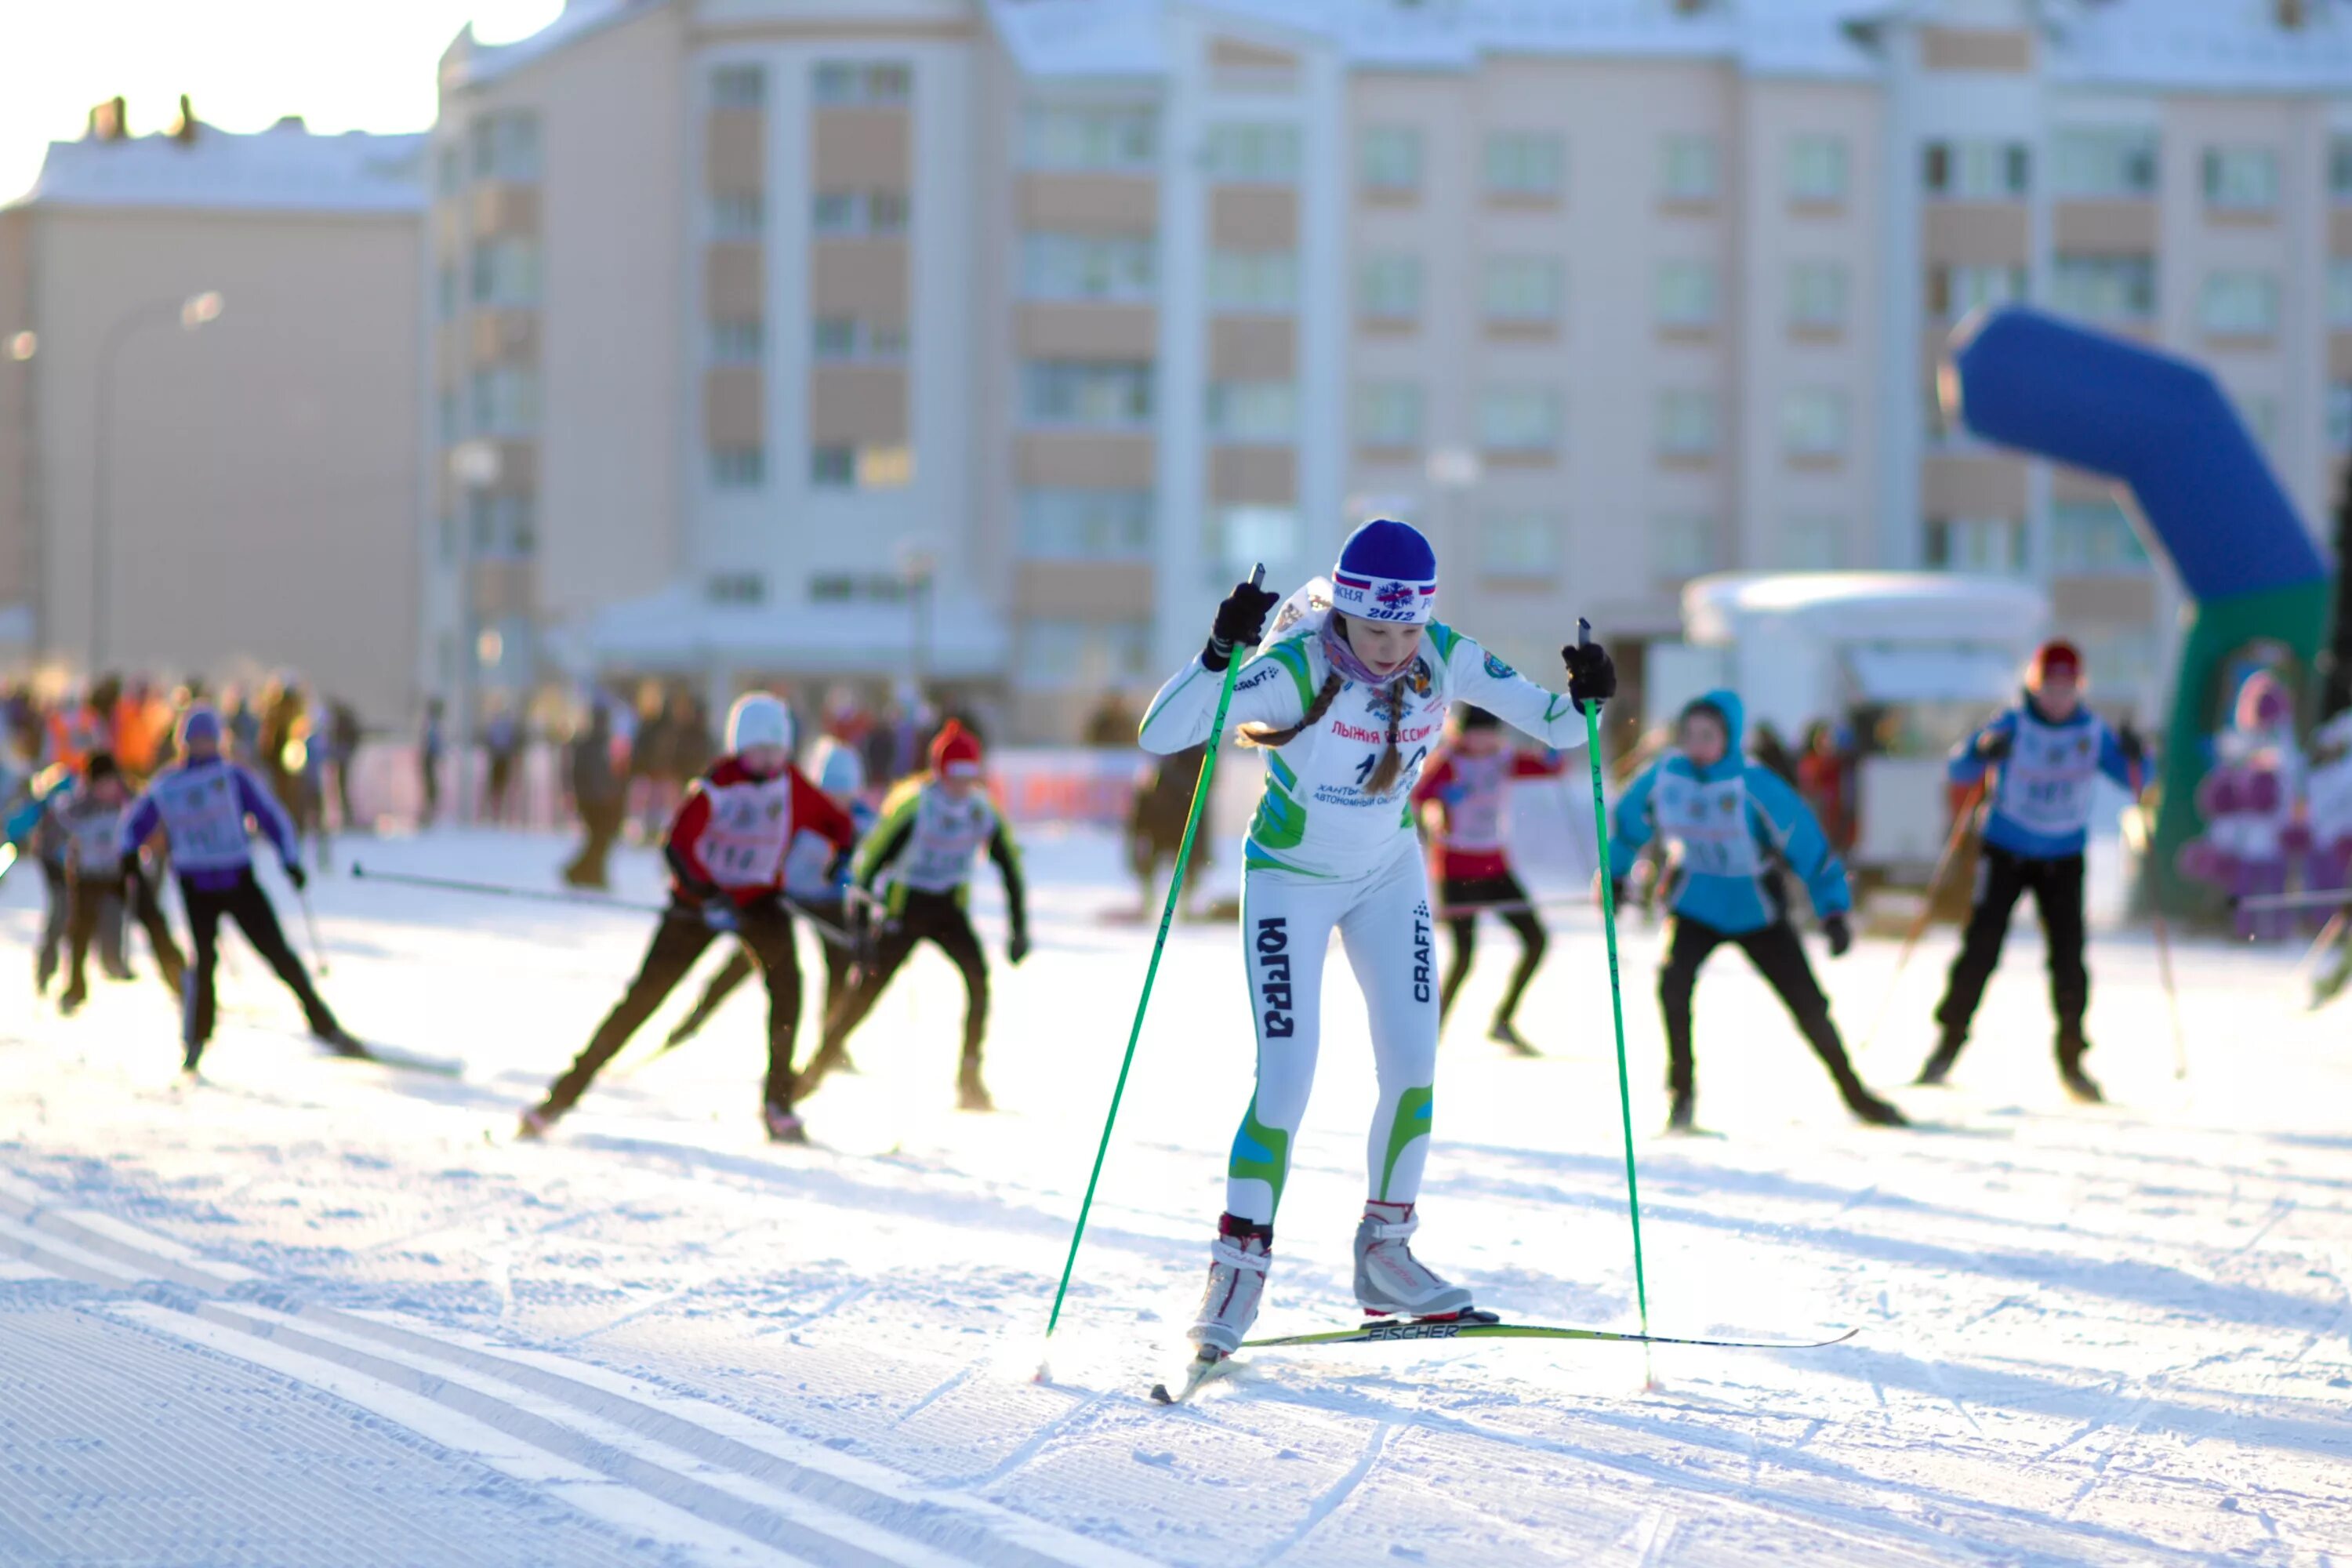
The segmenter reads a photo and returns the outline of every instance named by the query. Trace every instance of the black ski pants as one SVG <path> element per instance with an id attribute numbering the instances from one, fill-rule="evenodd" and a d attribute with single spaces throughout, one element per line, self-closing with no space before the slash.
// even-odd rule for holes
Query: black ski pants
<path id="1" fill-rule="evenodd" d="M 908 891 L 902 910 L 880 927 L 870 961 L 862 965 L 858 978 L 827 1018 L 822 1047 L 809 1072 L 812 1083 L 831 1067 L 919 942 L 929 941 L 956 966 L 963 979 L 968 997 L 961 1061 L 971 1069 L 981 1062 L 989 1005 L 989 976 L 981 943 L 960 900 L 953 894 Z"/>
<path id="2" fill-rule="evenodd" d="M 1457 993 L 1471 969 L 1476 937 L 1476 909 L 1502 905 L 1495 912 L 1519 937 L 1520 953 L 1495 1016 L 1496 1026 L 1508 1025 L 1549 944 L 1546 931 L 1529 905 L 1528 894 L 1514 874 L 1506 871 L 1496 876 L 1441 879 L 1441 896 L 1453 948 L 1440 992 L 1441 1023 L 1449 1013 Z"/>
<path id="3" fill-rule="evenodd" d="M 2051 858 L 2028 858 L 1987 844 L 1978 868 L 1974 900 L 1960 951 L 1950 970 L 1946 994 L 1935 1013 L 1948 1048 L 1956 1049 L 1966 1038 L 1988 982 L 1999 962 L 2014 907 L 2024 893 L 2032 892 L 2044 932 L 2050 985 L 2060 1055 L 2079 1058 L 2084 1046 L 2084 1023 L 2090 984 L 2084 961 L 2084 859 L 2080 855 Z"/>
<path id="4" fill-rule="evenodd" d="M 1830 1016 L 1828 1001 L 1817 982 L 1797 931 L 1784 920 L 1754 931 L 1732 933 L 1680 914 L 1672 922 L 1668 953 L 1661 972 L 1659 989 L 1669 1047 L 1669 1089 L 1678 1096 L 1696 1092 L 1691 998 L 1700 969 L 1716 948 L 1727 942 L 1738 946 L 1781 999 L 1795 1023 L 1850 1104 L 1863 1089 Z"/>
<path id="5" fill-rule="evenodd" d="M 746 947 L 739 943 L 709 984 L 688 1017 L 679 1025 L 683 1035 L 696 1034 L 736 990 L 756 972 L 756 961 Z M 853 955 L 846 945 L 830 940 L 822 942 L 825 978 L 819 1019 L 820 1028 L 838 1003 L 846 995 Z M 845 904 L 835 901 L 804 905 L 807 914 L 838 927 L 845 927 Z"/>
<path id="6" fill-rule="evenodd" d="M 248 868 L 226 889 L 207 889 L 183 877 L 180 889 L 190 923 L 194 959 L 193 980 L 184 998 L 184 1036 L 191 1066 L 215 1029 L 219 926 L 224 916 L 233 919 L 256 952 L 299 1000 L 311 1033 L 324 1037 L 340 1034 L 340 1026 L 285 937 L 269 901 Z"/>
<path id="7" fill-rule="evenodd" d="M 126 909 L 147 933 L 164 984 L 179 995 L 186 964 L 149 881 L 136 873 L 127 876 L 75 878 L 68 897 L 68 936 L 69 946 L 68 993 L 77 996 L 86 994 L 86 963 L 93 939 L 98 942 L 102 966 L 116 978 L 129 977 L 122 919 Z"/>
<path id="8" fill-rule="evenodd" d="M 708 922 L 699 910 L 673 905 L 662 915 L 635 977 L 568 1069 L 551 1084 L 542 1109 L 557 1115 L 572 1108 L 596 1075 L 660 1006 L 713 941 L 726 933 Z M 761 970 L 769 994 L 769 1058 L 764 1088 L 766 1104 L 789 1110 L 793 1100 L 791 1061 L 801 1002 L 801 976 L 790 915 L 780 902 L 769 900 L 737 909 L 735 935 Z"/>

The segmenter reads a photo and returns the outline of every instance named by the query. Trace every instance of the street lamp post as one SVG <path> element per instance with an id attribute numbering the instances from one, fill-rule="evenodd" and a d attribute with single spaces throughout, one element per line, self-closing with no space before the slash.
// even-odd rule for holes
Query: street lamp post
<path id="1" fill-rule="evenodd" d="M 121 352 L 140 328 L 175 319 L 184 331 L 194 331 L 219 319 L 225 303 L 219 291 L 206 290 L 180 299 L 153 300 L 122 314 L 108 328 L 97 357 L 93 438 L 90 617 L 88 659 L 89 675 L 95 679 L 105 665 L 111 570 L 110 532 L 110 458 L 114 370 Z"/>

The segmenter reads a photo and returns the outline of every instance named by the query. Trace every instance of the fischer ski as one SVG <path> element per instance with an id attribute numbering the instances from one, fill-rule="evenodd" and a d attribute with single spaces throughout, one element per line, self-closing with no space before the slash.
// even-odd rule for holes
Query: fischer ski
<path id="1" fill-rule="evenodd" d="M 1749 1340 L 1680 1337 L 1562 1326 L 1472 1321 L 1383 1320 L 1357 1328 L 1246 1341 L 1244 1349 L 1277 1348 L 1423 1340 L 1488 1338 L 1543 1339 L 1763 1350 L 1815 1350 L 1843 1343 L 1860 1333 L 1858 1326 L 1831 1338 L 1815 1341 Z"/>

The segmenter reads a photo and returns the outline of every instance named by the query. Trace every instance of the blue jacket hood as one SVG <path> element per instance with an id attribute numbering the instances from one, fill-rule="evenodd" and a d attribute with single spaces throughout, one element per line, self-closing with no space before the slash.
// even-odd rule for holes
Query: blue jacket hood
<path id="1" fill-rule="evenodd" d="M 1727 689 L 1717 689 L 1702 695 L 1689 706 L 1706 705 L 1723 713 L 1727 731 L 1727 746 L 1724 757 L 1712 768 L 1701 771 L 1708 777 L 1724 777 L 1744 766 L 1743 743 L 1745 721 L 1744 703 L 1736 693 Z"/>

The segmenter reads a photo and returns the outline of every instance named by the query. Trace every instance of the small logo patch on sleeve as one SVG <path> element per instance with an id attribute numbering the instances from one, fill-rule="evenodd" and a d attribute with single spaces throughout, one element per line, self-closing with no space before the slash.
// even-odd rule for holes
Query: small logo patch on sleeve
<path id="1" fill-rule="evenodd" d="M 1517 673 L 1513 668 L 1496 654 L 1488 650 L 1484 657 L 1484 668 L 1489 676 L 1497 679 L 1514 679 Z"/>

